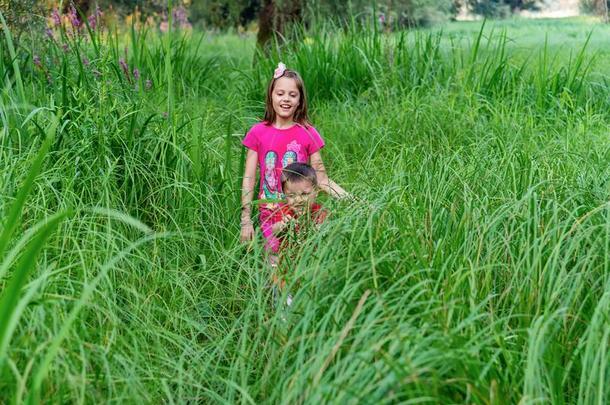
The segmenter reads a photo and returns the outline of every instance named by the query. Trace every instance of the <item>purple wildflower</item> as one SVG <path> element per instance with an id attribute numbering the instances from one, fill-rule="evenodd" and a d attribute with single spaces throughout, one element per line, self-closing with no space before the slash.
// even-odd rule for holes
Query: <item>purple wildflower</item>
<path id="1" fill-rule="evenodd" d="M 187 13 L 185 8 L 181 6 L 179 6 L 173 9 L 173 16 L 174 20 L 177 25 L 183 25 L 187 23 L 188 23 Z"/>
<path id="2" fill-rule="evenodd" d="M 120 58 L 119 60 L 119 64 L 123 70 L 128 76 L 129 74 L 129 69 L 127 64 L 125 60 L 126 59 Z"/>
<path id="3" fill-rule="evenodd" d="M 69 51 L 69 47 L 67 43 L 63 43 L 62 46 L 63 51 L 66 53 L 70 52 Z"/>
<path id="4" fill-rule="evenodd" d="M 73 27 L 74 28 L 80 28 L 81 24 L 81 22 L 78 16 L 78 14 L 75 7 L 71 5 L 70 10 L 68 16 Z"/>
<path id="5" fill-rule="evenodd" d="M 145 83 L 145 86 L 146 90 L 150 90 L 152 87 L 152 81 L 149 79 L 147 79 Z"/>
<path id="6" fill-rule="evenodd" d="M 90 62 L 88 58 L 87 57 L 83 57 L 82 60 L 83 65 L 88 67 L 90 64 Z"/>
<path id="7" fill-rule="evenodd" d="M 178 6 L 172 10 L 172 25 L 174 30 L 177 26 L 183 29 L 189 29 L 193 27 L 188 20 L 187 12 L 186 8 L 182 6 Z M 162 33 L 165 33 L 169 31 L 169 24 L 167 15 L 163 13 L 161 22 L 159 28 Z"/>
<path id="8" fill-rule="evenodd" d="M 53 31 L 49 28 L 48 27 L 45 31 L 45 33 L 49 40 L 53 41 L 54 39 Z"/>
<path id="9" fill-rule="evenodd" d="M 103 15 L 103 13 L 98 5 L 94 12 L 88 18 L 88 22 L 91 29 L 94 30 L 96 29 L 98 22 L 99 18 Z"/>
<path id="10" fill-rule="evenodd" d="M 125 60 L 126 59 L 120 58 L 119 60 L 119 64 L 121 67 L 128 81 L 131 82 L 131 77 L 129 67 Z"/>
<path id="11" fill-rule="evenodd" d="M 135 80 L 139 80 L 140 76 L 140 72 L 139 72 L 138 68 L 134 68 L 133 71 L 133 78 L 134 76 Z"/>
<path id="12" fill-rule="evenodd" d="M 35 66 L 41 69 L 42 69 L 42 64 L 39 56 L 37 55 L 33 55 L 33 62 Z"/>
<path id="13" fill-rule="evenodd" d="M 57 9 L 53 9 L 52 13 L 51 14 L 51 18 L 55 27 L 61 25 L 61 18 L 59 13 Z"/>
<path id="14" fill-rule="evenodd" d="M 175 7 L 172 13 L 174 21 L 175 26 L 178 26 L 183 29 L 188 29 L 192 28 L 192 26 L 188 20 L 187 12 L 186 8 L 182 6 Z"/>
<path id="15" fill-rule="evenodd" d="M 97 23 L 97 19 L 95 15 L 94 14 L 90 14 L 88 18 L 88 24 L 91 30 L 95 30 L 96 28 Z"/>

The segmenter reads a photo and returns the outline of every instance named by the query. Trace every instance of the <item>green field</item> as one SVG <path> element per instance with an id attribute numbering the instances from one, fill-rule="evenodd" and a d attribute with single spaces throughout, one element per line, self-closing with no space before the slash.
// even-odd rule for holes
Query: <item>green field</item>
<path id="1" fill-rule="evenodd" d="M 74 36 L 55 30 L 53 39 L 23 40 L 12 55 L 10 38 L 2 36 L 0 74 L 5 84 L 0 98 L 2 226 L 0 237 L 0 402 L 97 403 L 554 403 L 603 404 L 610 399 L 610 29 L 588 19 L 455 23 L 427 30 L 385 34 L 354 28 L 313 27 L 302 42 L 284 48 L 253 65 L 254 35 L 181 33 L 172 36 L 151 31 L 95 32 Z M 240 188 L 245 153 L 240 141 L 247 129 L 263 116 L 265 87 L 279 59 L 302 74 L 307 87 L 313 123 L 327 142 L 322 154 L 332 179 L 360 198 L 358 203 L 323 199 L 333 216 L 293 252 L 293 273 L 287 278 L 295 298 L 292 308 L 274 308 L 260 238 L 249 249 L 239 244 Z"/>

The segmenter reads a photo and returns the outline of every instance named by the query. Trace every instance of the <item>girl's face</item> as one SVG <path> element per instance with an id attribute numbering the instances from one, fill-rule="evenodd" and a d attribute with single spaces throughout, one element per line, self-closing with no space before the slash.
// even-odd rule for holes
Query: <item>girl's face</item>
<path id="1" fill-rule="evenodd" d="M 272 105 L 277 117 L 284 119 L 292 119 L 299 104 L 300 100 L 300 93 L 298 89 L 296 81 L 293 78 L 282 77 L 276 80 L 272 95 Z"/>

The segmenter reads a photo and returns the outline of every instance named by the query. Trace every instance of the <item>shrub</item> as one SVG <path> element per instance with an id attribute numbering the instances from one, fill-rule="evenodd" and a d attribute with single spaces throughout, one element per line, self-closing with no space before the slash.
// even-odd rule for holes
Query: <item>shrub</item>
<path id="1" fill-rule="evenodd" d="M 43 7 L 38 0 L 0 0 L 0 12 L 2 13 L 7 24 L 12 33 L 13 41 L 17 41 L 21 34 L 29 30 L 34 30 L 44 25 L 44 19 L 40 17 L 43 13 Z M 0 37 L 4 38 L 4 32 L 0 32 Z"/>
<path id="2" fill-rule="evenodd" d="M 587 14 L 600 14 L 600 8 L 603 7 L 603 3 L 601 1 L 597 0 L 580 0 L 580 7 L 581 11 Z M 606 11 L 610 8 L 610 0 L 607 0 Z"/>
<path id="3" fill-rule="evenodd" d="M 469 6 L 473 13 L 487 17 L 498 18 L 507 18 L 514 12 L 517 10 L 532 9 L 537 9 L 539 0 L 467 0 L 466 3 Z"/>

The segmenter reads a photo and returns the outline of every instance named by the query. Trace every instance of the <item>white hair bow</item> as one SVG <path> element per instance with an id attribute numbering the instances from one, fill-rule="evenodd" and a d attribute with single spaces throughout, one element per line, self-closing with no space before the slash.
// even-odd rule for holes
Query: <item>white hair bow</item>
<path id="1" fill-rule="evenodd" d="M 282 76 L 284 73 L 286 69 L 286 65 L 284 63 L 280 62 L 274 72 L 273 78 L 276 79 Z"/>

